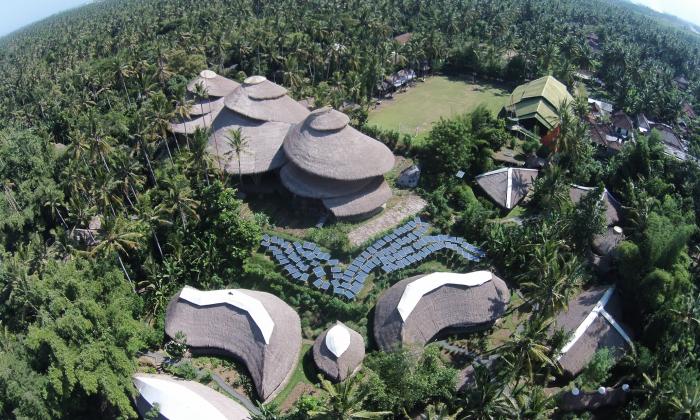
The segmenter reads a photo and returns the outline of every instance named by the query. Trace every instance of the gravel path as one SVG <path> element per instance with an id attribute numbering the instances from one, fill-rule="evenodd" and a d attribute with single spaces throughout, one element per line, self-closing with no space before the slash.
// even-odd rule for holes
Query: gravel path
<path id="1" fill-rule="evenodd" d="M 389 209 L 384 211 L 379 215 L 368 222 L 352 230 L 348 235 L 350 243 L 354 246 L 358 246 L 380 233 L 397 226 L 405 219 L 418 213 L 424 209 L 427 204 L 422 198 L 412 193 L 401 197 L 399 202 Z"/>

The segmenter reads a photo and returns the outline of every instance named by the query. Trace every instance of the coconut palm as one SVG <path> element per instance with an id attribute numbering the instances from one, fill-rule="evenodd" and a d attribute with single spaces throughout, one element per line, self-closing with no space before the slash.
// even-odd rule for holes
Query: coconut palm
<path id="1" fill-rule="evenodd" d="M 116 217 L 105 224 L 104 228 L 104 232 L 95 239 L 96 245 L 86 254 L 93 257 L 98 256 L 113 256 L 115 255 L 127 279 L 131 282 L 133 288 L 133 283 L 127 271 L 121 255 L 128 256 L 130 252 L 140 249 L 141 245 L 140 241 L 143 235 L 135 229 L 134 224 L 122 217 Z"/>
<path id="2" fill-rule="evenodd" d="M 368 389 L 362 387 L 362 375 L 358 374 L 350 377 L 344 381 L 336 384 L 332 383 L 321 375 L 319 377 L 322 389 L 326 392 L 325 403 L 320 410 L 309 412 L 315 418 L 340 420 L 381 418 L 390 415 L 392 412 L 374 412 L 365 410 L 361 407 L 368 396 Z"/>
<path id="3" fill-rule="evenodd" d="M 420 416 L 421 419 L 426 420 L 457 420 L 458 416 L 463 410 L 462 408 L 458 408 L 457 410 L 452 413 L 450 413 L 446 404 L 441 402 L 436 404 L 430 404 L 426 409 L 425 413 Z"/>
<path id="4" fill-rule="evenodd" d="M 248 143 L 246 138 L 244 137 L 240 128 L 235 129 L 231 129 L 227 131 L 226 141 L 229 146 L 231 150 L 227 154 L 234 153 L 236 156 L 238 164 L 239 186 L 241 186 L 243 181 L 242 179 L 241 158 L 242 153 L 247 150 Z"/>
<path id="5" fill-rule="evenodd" d="M 532 382 L 542 367 L 550 367 L 558 370 L 559 368 L 552 355 L 553 349 L 547 344 L 548 336 L 548 332 L 551 324 L 551 320 L 543 320 L 540 318 L 532 318 L 522 326 L 522 331 L 516 330 L 511 338 L 501 346 L 497 347 L 490 351 L 500 354 L 504 362 L 510 367 L 512 375 L 517 379 L 514 388 L 517 388 L 521 375 L 525 375 Z"/>
<path id="6" fill-rule="evenodd" d="M 464 409 L 463 414 L 459 419 L 472 420 L 490 420 L 516 418 L 517 414 L 517 408 L 515 400 L 507 393 L 505 385 L 499 377 L 493 375 L 489 372 L 488 368 L 482 365 L 476 365 L 474 369 L 474 385 L 468 388 L 465 393 L 464 400 Z"/>

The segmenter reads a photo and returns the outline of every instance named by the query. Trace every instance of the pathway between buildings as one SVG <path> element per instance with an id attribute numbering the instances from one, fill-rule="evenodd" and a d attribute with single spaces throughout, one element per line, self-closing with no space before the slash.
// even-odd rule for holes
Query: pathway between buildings
<path id="1" fill-rule="evenodd" d="M 348 235 L 350 243 L 354 246 L 358 246 L 382 232 L 398 226 L 402 221 L 417 214 L 424 209 L 427 204 L 422 198 L 413 193 L 409 193 L 401 198 L 399 202 L 389 209 L 385 210 L 375 218 L 350 231 Z"/>

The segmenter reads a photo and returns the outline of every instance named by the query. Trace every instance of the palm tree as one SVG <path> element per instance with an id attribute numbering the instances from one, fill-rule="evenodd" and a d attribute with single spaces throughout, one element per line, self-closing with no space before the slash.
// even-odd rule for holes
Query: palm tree
<path id="1" fill-rule="evenodd" d="M 684 385 L 680 394 L 680 395 L 671 397 L 670 404 L 676 413 L 674 418 L 679 419 L 695 419 L 700 418 L 700 388 L 694 386 L 689 389 L 688 385 Z"/>
<path id="2" fill-rule="evenodd" d="M 543 388 L 539 386 L 529 386 L 520 391 L 516 398 L 517 403 L 519 407 L 519 418 L 537 420 L 541 420 L 550 419 L 555 409 L 555 401 L 553 398 L 546 395 Z"/>
<path id="3" fill-rule="evenodd" d="M 192 191 L 190 187 L 177 184 L 168 184 L 165 194 L 164 201 L 159 205 L 162 205 L 162 210 L 169 214 L 179 216 L 180 219 L 184 227 L 187 227 L 187 220 L 190 219 L 199 220 L 199 216 L 196 211 L 200 203 L 192 197 Z"/>
<path id="4" fill-rule="evenodd" d="M 502 345 L 491 350 L 490 352 L 496 352 L 501 355 L 506 364 L 510 366 L 512 374 L 516 379 L 516 383 L 513 388 L 516 389 L 520 379 L 521 375 L 525 374 L 530 381 L 533 381 L 536 373 L 544 366 L 548 366 L 558 370 L 558 366 L 552 357 L 552 348 L 547 344 L 549 328 L 551 324 L 551 320 L 543 320 L 539 318 L 532 318 L 524 324 L 522 331 L 516 330 L 511 339 Z"/>
<path id="5" fill-rule="evenodd" d="M 140 241 L 142 234 L 134 230 L 134 225 L 120 215 L 104 226 L 104 232 L 99 238 L 95 238 L 98 243 L 86 254 L 94 257 L 98 255 L 107 256 L 116 255 L 118 261 L 125 275 L 133 287 L 133 283 L 127 271 L 121 256 L 122 254 L 128 256 L 129 252 L 137 250 L 141 247 Z"/>
<path id="6" fill-rule="evenodd" d="M 374 412 L 363 410 L 362 406 L 368 395 L 368 389 L 361 387 L 362 376 L 358 374 L 350 377 L 344 381 L 336 384 L 332 383 L 319 374 L 322 389 L 327 393 L 326 400 L 323 408 L 319 410 L 310 412 L 313 417 L 321 419 L 345 420 L 354 419 L 363 419 L 380 418 L 390 415 L 392 412 Z"/>
<path id="7" fill-rule="evenodd" d="M 474 376 L 475 384 L 467 389 L 465 396 L 464 414 L 461 418 L 467 420 L 491 420 L 511 418 L 516 418 L 517 414 L 517 410 L 516 403 L 512 397 L 507 394 L 504 383 L 499 378 L 492 376 L 487 367 L 477 364 L 474 368 Z"/>
<path id="8" fill-rule="evenodd" d="M 239 186 L 243 185 L 242 184 L 241 155 L 247 148 L 248 145 L 247 140 L 243 135 L 241 129 L 237 128 L 228 130 L 226 139 L 227 143 L 231 149 L 228 153 L 235 153 L 238 163 Z"/>
<path id="9" fill-rule="evenodd" d="M 431 404 L 426 408 L 426 412 L 420 416 L 421 419 L 426 420 L 457 420 L 458 416 L 463 410 L 462 408 L 457 409 L 456 411 L 451 414 L 449 413 L 447 405 L 441 402 L 436 404 Z"/>

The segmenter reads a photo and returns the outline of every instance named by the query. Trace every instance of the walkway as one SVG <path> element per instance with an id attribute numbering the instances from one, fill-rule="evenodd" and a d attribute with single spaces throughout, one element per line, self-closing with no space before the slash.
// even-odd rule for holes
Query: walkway
<path id="1" fill-rule="evenodd" d="M 427 204 L 422 198 L 412 193 L 410 193 L 400 198 L 401 201 L 389 209 L 384 211 L 376 217 L 349 232 L 348 238 L 352 246 L 358 246 L 362 244 L 382 232 L 397 226 L 404 220 L 417 214 L 423 210 Z"/>

